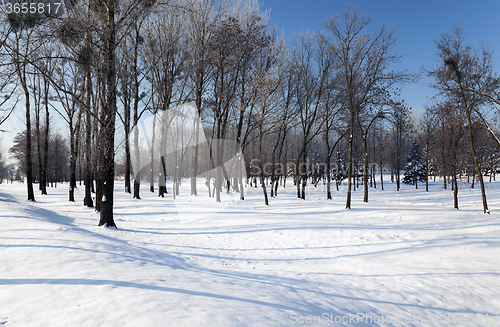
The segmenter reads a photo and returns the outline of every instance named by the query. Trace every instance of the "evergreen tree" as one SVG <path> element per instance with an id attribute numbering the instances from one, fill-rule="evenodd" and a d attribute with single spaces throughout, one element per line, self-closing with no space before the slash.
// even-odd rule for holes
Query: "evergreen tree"
<path id="1" fill-rule="evenodd" d="M 419 144 L 417 142 L 413 142 L 413 143 L 407 157 L 406 163 L 404 167 L 404 173 L 403 184 L 408 185 L 417 185 L 417 182 L 425 182 L 426 178 L 426 165 L 423 159 Z"/>

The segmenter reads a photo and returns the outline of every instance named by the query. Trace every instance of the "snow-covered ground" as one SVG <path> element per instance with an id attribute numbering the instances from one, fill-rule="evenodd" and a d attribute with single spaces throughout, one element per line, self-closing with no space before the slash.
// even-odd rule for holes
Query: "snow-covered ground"
<path id="1" fill-rule="evenodd" d="M 326 200 L 323 186 L 316 188 L 309 185 L 306 201 L 297 199 L 291 182 L 265 207 L 260 189 L 248 188 L 245 202 L 225 196 L 220 204 L 205 195 L 158 198 L 144 187 L 140 201 L 123 192 L 123 183 L 118 182 L 115 203 L 115 220 L 119 229 L 97 228 L 98 214 L 82 206 L 83 186 L 76 191 L 77 203 L 67 203 L 67 183 L 50 189 L 48 196 L 36 196 L 37 203 L 26 202 L 25 184 L 0 184 L 0 325 L 11 326 L 369 326 L 495 326 L 500 325 L 500 253 L 500 181 L 488 185 L 487 192 L 491 215 L 482 214 L 479 189 L 470 190 L 466 184 L 459 192 L 461 210 L 453 210 L 452 190 L 443 190 L 441 183 L 432 183 L 430 192 L 405 186 L 398 194 L 394 184 L 386 183 L 386 191 L 370 188 L 370 203 L 362 204 L 362 189 L 354 192 L 353 210 L 345 210 L 345 189 L 333 192 L 334 200 Z M 182 184 L 181 193 L 188 194 L 189 182 Z M 200 179 L 199 190 L 205 187 Z"/>

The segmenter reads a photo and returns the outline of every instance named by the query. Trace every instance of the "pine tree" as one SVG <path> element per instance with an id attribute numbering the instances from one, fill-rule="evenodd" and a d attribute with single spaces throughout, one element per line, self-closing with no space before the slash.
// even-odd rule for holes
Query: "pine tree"
<path id="1" fill-rule="evenodd" d="M 404 173 L 403 184 L 408 185 L 413 185 L 417 186 L 417 182 L 425 182 L 426 178 L 426 165 L 422 158 L 422 155 L 419 144 L 414 141 L 407 156 L 407 161 L 404 167 Z"/>

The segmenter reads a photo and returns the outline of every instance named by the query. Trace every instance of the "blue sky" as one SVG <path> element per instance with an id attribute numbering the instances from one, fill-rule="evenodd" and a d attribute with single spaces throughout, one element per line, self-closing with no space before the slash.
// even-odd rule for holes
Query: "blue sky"
<path id="1" fill-rule="evenodd" d="M 419 73 L 422 66 L 429 69 L 437 64 L 436 50 L 434 40 L 439 38 L 443 32 L 451 32 L 453 28 L 462 24 L 466 43 L 478 49 L 483 44 L 491 47 L 495 50 L 493 60 L 494 68 L 497 72 L 500 65 L 500 1 L 490 0 L 469 1 L 415 0 L 411 1 L 399 0 L 361 0 L 356 2 L 333 0 L 263 0 L 262 9 L 270 9 L 270 26 L 276 25 L 279 30 L 284 32 L 288 40 L 298 33 L 308 31 L 315 31 L 324 29 L 324 22 L 330 13 L 343 13 L 350 4 L 359 5 L 359 13 L 372 16 L 372 27 L 379 27 L 383 25 L 389 28 L 394 28 L 398 39 L 395 51 L 407 55 L 398 66 L 399 69 L 407 69 L 412 72 Z M 423 77 L 418 84 L 407 86 L 403 89 L 401 97 L 405 99 L 405 103 L 414 109 L 419 110 L 432 103 L 432 96 L 435 91 L 427 86 L 430 80 Z"/>

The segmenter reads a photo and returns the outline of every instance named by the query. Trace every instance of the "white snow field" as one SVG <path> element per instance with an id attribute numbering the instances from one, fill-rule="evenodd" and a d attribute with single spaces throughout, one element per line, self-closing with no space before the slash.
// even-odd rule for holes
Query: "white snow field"
<path id="1" fill-rule="evenodd" d="M 370 188 L 370 203 L 362 203 L 362 188 L 354 192 L 353 210 L 345 210 L 345 188 L 338 192 L 333 188 L 333 200 L 326 200 L 324 186 L 314 187 L 308 184 L 307 200 L 297 200 L 292 182 L 265 206 L 261 189 L 248 188 L 245 201 L 224 198 L 219 204 L 205 194 L 190 197 L 186 180 L 177 199 L 159 198 L 143 185 L 142 200 L 135 200 L 123 192 L 123 182 L 116 182 L 115 220 L 119 229 L 97 227 L 98 213 L 82 206 L 83 186 L 76 191 L 77 203 L 67 203 L 67 183 L 48 189 L 49 195 L 36 197 L 37 203 L 26 202 L 25 184 L 0 184 L 0 326 L 307 326 L 500 326 L 500 239 L 500 181 L 488 184 L 487 192 L 491 215 L 483 215 L 479 187 L 471 191 L 465 183 L 459 193 L 461 210 L 454 210 L 451 189 L 443 190 L 441 182 L 431 183 L 430 192 L 426 193 L 423 184 L 416 190 L 406 185 L 398 194 L 393 183 L 385 182 L 386 191 Z M 198 188 L 206 192 L 201 179 Z"/>

